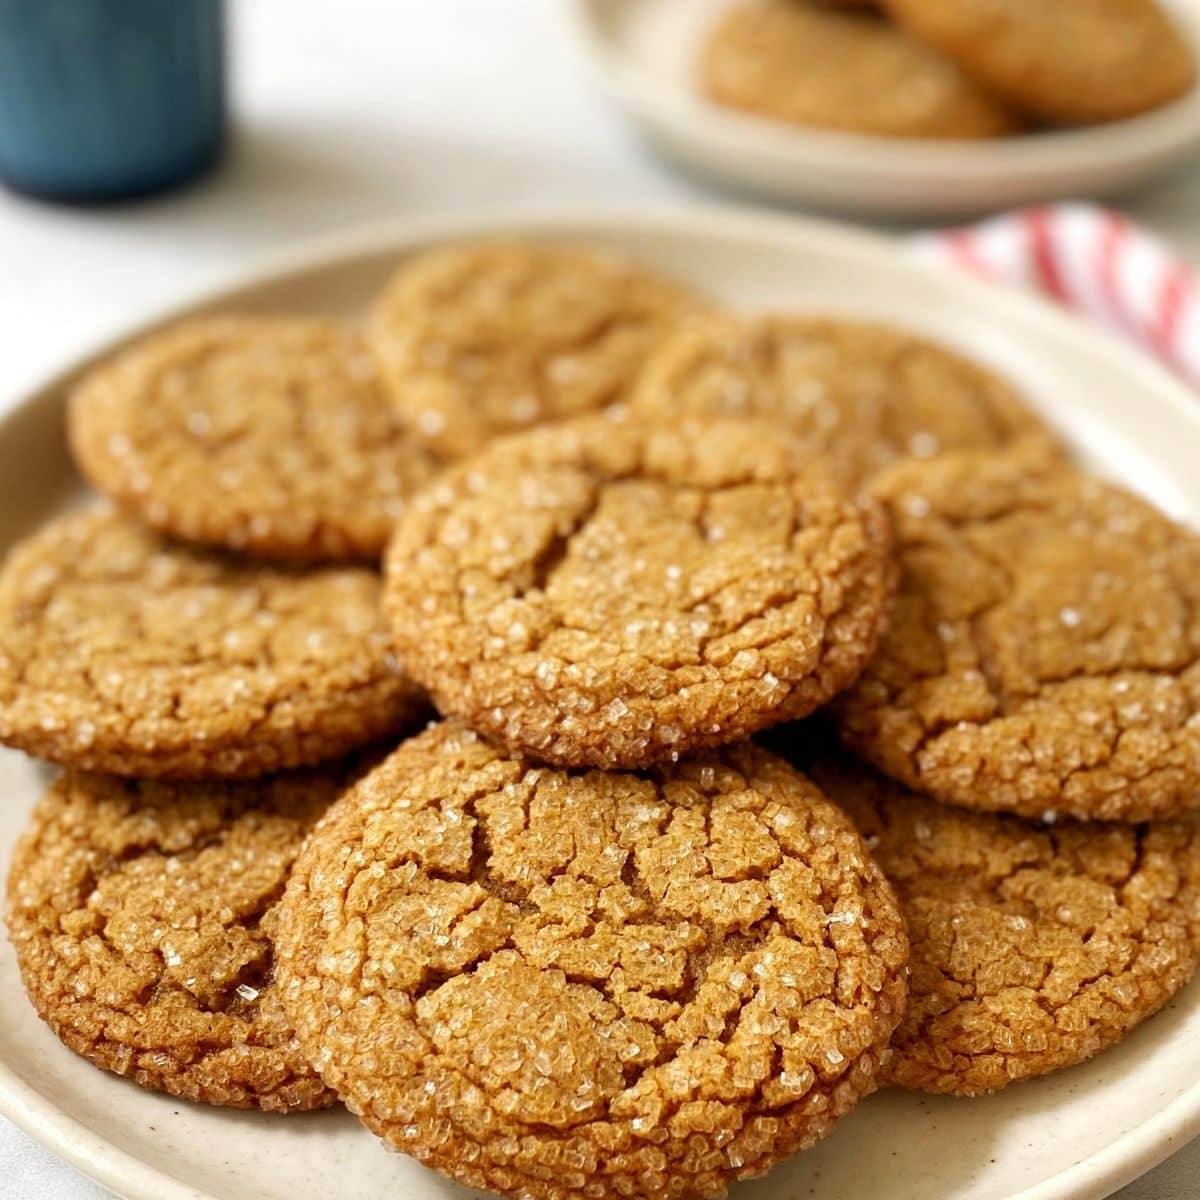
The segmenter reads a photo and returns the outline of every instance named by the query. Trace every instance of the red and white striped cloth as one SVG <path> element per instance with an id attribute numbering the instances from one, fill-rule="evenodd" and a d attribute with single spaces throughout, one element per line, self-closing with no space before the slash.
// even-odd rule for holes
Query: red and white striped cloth
<path id="1" fill-rule="evenodd" d="M 1163 360 L 1192 383 L 1200 387 L 1200 281 L 1195 270 L 1160 239 L 1116 212 L 1095 206 L 1069 204 L 1028 209 L 990 219 L 977 225 L 919 234 L 913 240 L 913 250 L 923 258 L 965 269 L 983 279 L 1038 291 L 1080 314 L 1117 330 Z"/>

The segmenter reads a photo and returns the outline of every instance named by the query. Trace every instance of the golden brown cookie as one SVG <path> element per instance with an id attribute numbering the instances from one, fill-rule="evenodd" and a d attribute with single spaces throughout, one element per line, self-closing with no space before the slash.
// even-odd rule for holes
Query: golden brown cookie
<path id="1" fill-rule="evenodd" d="M 1190 978 L 1200 957 L 1200 832 L 1194 819 L 1137 826 L 1066 821 L 1048 825 L 947 807 L 907 791 L 850 759 L 819 754 L 809 767 L 815 782 L 852 817 L 898 894 L 911 942 L 910 997 L 884 1073 L 889 1082 L 929 1091 L 975 1095 L 1077 1064 L 1116 1042 L 1162 1007 Z"/>
<path id="2" fill-rule="evenodd" d="M 1195 63 L 1189 44 L 1156 0 L 940 0 L 885 0 L 886 9 L 903 26 L 960 64 L 964 70 L 1021 109 L 1051 122 L 1084 123 L 1118 120 L 1163 105 L 1188 91 L 1194 82 Z"/>
<path id="3" fill-rule="evenodd" d="M 737 4 L 722 17 L 705 42 L 700 79 L 705 92 L 720 104 L 798 125 L 885 136 L 940 139 L 993 137 L 1017 131 L 1022 123 L 1004 103 L 980 86 L 948 58 L 873 13 L 847 11 L 801 0 L 769 0 Z"/>
<path id="4" fill-rule="evenodd" d="M 445 722 L 406 743 L 328 812 L 298 861 L 282 904 L 277 947 L 281 995 L 309 1057 L 352 1110 L 392 1145 L 472 1187 L 535 1200 L 716 1197 L 732 1179 L 761 1174 L 781 1158 L 816 1141 L 868 1091 L 904 1004 L 905 934 L 889 888 L 846 818 L 787 764 L 748 744 L 642 775 L 561 772 L 505 756 L 459 724 Z"/>
<path id="5" fill-rule="evenodd" d="M 756 730 L 811 711 L 853 681 L 874 650 L 889 609 L 894 580 L 887 526 L 876 506 L 849 500 L 811 464 L 806 448 L 767 426 L 741 422 L 680 423 L 656 428 L 598 415 L 510 438 L 447 472 L 436 486 L 415 497 L 388 551 L 384 602 L 401 662 L 432 693 L 439 708 L 522 753 L 558 764 L 637 767 L 740 739 Z"/>
<path id="6" fill-rule="evenodd" d="M 376 302 L 369 327 L 369 342 L 383 369 L 398 411 L 438 455 L 452 459 L 476 450 L 493 436 L 597 409 L 620 398 L 650 352 L 687 317 L 707 307 L 692 291 L 618 256 L 583 247 L 519 242 L 494 242 L 436 248 L 403 265 Z"/>
<path id="7" fill-rule="evenodd" d="M 900 457 L 926 458 L 948 450 L 996 448 L 1029 436 L 1051 437 L 1008 381 L 961 355 L 917 335 L 887 326 L 826 317 L 780 316 L 712 321 L 673 337 L 648 363 L 629 402 L 633 416 L 673 422 L 689 415 L 763 418 L 801 438 L 814 454 L 829 460 L 845 483 L 859 484 Z"/>
<path id="8" fill-rule="evenodd" d="M 929 462 L 901 464 L 880 477 L 874 490 L 892 515 L 902 576 L 896 614 L 873 662 L 838 707 L 842 739 L 888 774 L 947 803 L 1039 817 L 1049 809 L 1081 818 L 1139 820 L 1178 814 L 1200 805 L 1200 539 L 1127 492 L 1045 458 L 964 453 Z"/>
<path id="9" fill-rule="evenodd" d="M 326 568 L 307 572 L 259 566 L 193 551 L 163 540 L 138 523 L 102 507 L 58 519 L 13 549 L 0 574 L 0 740 L 33 755 L 76 767 L 125 775 L 186 778 L 243 778 L 328 760 L 410 725 L 425 713 L 423 694 L 393 665 L 380 613 L 378 575 L 367 568 Z"/>
<path id="10" fill-rule="evenodd" d="M 16 848 L 8 879 L 8 924 L 24 985 L 40 1015 L 68 1047 L 102 1068 L 129 1077 L 144 1087 L 215 1105 L 285 1112 L 325 1106 L 335 1099 L 307 1064 L 280 1002 L 272 965 L 277 902 L 306 831 L 352 777 L 342 767 L 251 783 L 155 784 L 72 772 L 59 777 L 35 808 L 28 828 Z"/>
<path id="11" fill-rule="evenodd" d="M 89 373 L 71 398 L 69 432 L 75 459 L 96 487 L 165 533 L 273 558 L 301 560 L 377 560 L 409 493 L 433 476 L 434 464 L 424 447 L 404 432 L 381 383 L 374 361 L 356 333 L 334 321 L 316 318 L 243 316 L 196 320 L 152 336 Z"/>

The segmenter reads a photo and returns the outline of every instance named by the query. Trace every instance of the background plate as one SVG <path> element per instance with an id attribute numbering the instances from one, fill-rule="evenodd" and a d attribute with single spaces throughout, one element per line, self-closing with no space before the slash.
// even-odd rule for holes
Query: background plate
<path id="1" fill-rule="evenodd" d="M 993 140 L 941 142 L 924 139 L 901 139 L 809 129 L 746 114 L 710 102 L 696 89 L 697 57 L 703 36 L 732 0 L 567 0 L 568 14 L 604 91 L 624 109 L 656 148 L 685 167 L 727 185 L 776 199 L 849 212 L 933 217 L 987 212 L 1037 201 L 1081 196 L 1102 197 L 1130 188 L 1185 157 L 1200 140 L 1200 89 L 1145 116 L 1101 126 Z M 1165 0 L 1194 44 L 1200 57 L 1200 0 Z"/>
<path id="2" fill-rule="evenodd" d="M 503 233 L 580 238 L 626 250 L 739 306 L 804 308 L 889 318 L 940 336 L 1010 375 L 1088 460 L 1193 523 L 1200 523 L 1200 480 L 1195 469 L 1200 410 L 1192 394 L 1138 353 L 1033 300 L 916 263 L 886 240 L 824 224 L 740 213 L 712 212 L 684 216 L 426 223 L 342 239 L 164 316 L 214 309 L 356 312 L 405 254 L 444 239 Z M 824 1143 L 756 1182 L 733 1188 L 733 1200 L 858 1200 L 871 1195 L 896 1200 L 1090 1200 L 1107 1194 L 1149 1168 L 1200 1129 L 1200 984 L 1121 1044 L 1082 1067 L 970 1103 L 893 1092 L 869 1099 Z M 86 1173 L 131 1200 L 284 1200 L 311 1195 L 327 1200 L 450 1200 L 470 1195 L 402 1157 L 388 1154 L 344 1112 L 277 1118 L 193 1106 L 151 1093 L 91 1067 L 62 1047 L 36 1017 L 21 990 L 11 948 L 0 946 L 0 1111 Z M 82 361 L 21 400 L 0 427 L 0 550 L 80 493 L 63 438 L 63 398 Z M 0 752 L 0 870 L 46 776 L 44 769 L 11 752 Z"/>

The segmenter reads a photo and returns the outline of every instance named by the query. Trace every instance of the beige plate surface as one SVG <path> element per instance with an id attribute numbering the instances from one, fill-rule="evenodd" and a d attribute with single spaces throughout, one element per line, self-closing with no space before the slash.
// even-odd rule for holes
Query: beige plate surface
<path id="1" fill-rule="evenodd" d="M 1195 469 L 1200 409 L 1191 393 L 1136 353 L 1037 302 L 913 263 L 888 241 L 822 224 L 732 212 L 680 216 L 575 218 L 502 223 L 492 218 L 405 226 L 326 245 L 164 317 L 201 308 L 355 312 L 404 254 L 440 240 L 503 231 L 587 239 L 625 249 L 740 306 L 831 310 L 878 316 L 920 326 L 1012 375 L 1089 461 L 1194 523 L 1200 523 L 1200 480 Z M 1200 1127 L 1200 984 L 1117 1048 L 1083 1067 L 979 1101 L 959 1102 L 895 1093 L 871 1098 L 822 1145 L 759 1181 L 734 1189 L 735 1200 L 861 1200 L 866 1196 L 898 1200 L 1059 1200 L 1105 1196 L 1167 1155 Z M 467 1195 L 402 1157 L 388 1154 L 344 1112 L 279 1119 L 189 1106 L 96 1071 L 66 1050 L 40 1025 L 22 994 L 11 950 L 0 946 L 0 1111 L 97 1180 L 135 1200 L 288 1200 L 305 1195 L 330 1200 L 447 1200 Z M 63 446 L 63 394 L 77 362 L 18 403 L 0 426 L 0 550 L 73 497 L 80 489 Z M 44 779 L 43 771 L 14 754 L 0 751 L 0 868 Z"/>
<path id="2" fill-rule="evenodd" d="M 1052 199 L 1114 194 L 1129 189 L 1185 158 L 1200 140 L 1200 89 L 1151 114 L 1105 126 L 977 142 L 887 138 L 808 129 L 737 112 L 708 101 L 696 88 L 698 49 L 706 32 L 732 0 L 567 0 L 566 13 L 602 89 L 625 111 L 655 148 L 686 168 L 734 188 L 777 199 L 836 211 L 928 217 L 976 213 Z M 1200 0 L 1167 0 L 1168 4 L 1200 54 Z"/>

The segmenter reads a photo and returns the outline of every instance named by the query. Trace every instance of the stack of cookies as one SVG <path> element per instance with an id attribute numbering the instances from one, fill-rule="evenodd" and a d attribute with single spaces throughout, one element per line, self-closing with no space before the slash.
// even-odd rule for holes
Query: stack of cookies
<path id="1" fill-rule="evenodd" d="M 405 263 L 358 330 L 313 317 L 211 317 L 154 335 L 92 371 L 73 395 L 69 428 L 76 462 L 111 504 L 65 516 L 14 549 L 0 575 L 0 739 L 62 766 L 15 852 L 8 884 L 8 925 L 31 1001 L 68 1047 L 146 1087 L 213 1104 L 286 1112 L 343 1102 L 388 1144 L 469 1185 L 520 1198 L 707 1197 L 811 1144 L 882 1083 L 971 1096 L 1085 1060 L 1155 1012 L 1191 977 L 1200 949 L 1200 540 L 1128 493 L 1081 473 L 1010 385 L 959 355 L 897 329 L 807 316 L 737 317 L 646 268 L 586 247 L 501 243 L 440 248 Z"/>
<path id="2" fill-rule="evenodd" d="M 974 139 L 1012 135 L 1038 128 L 1092 125 L 1122 120 L 1163 106 L 1187 92 L 1196 79 L 1193 48 L 1155 0 L 839 0 L 737 0 L 710 32 L 701 57 L 701 87 L 717 103 L 781 121 L 857 133 L 909 138 Z"/>

